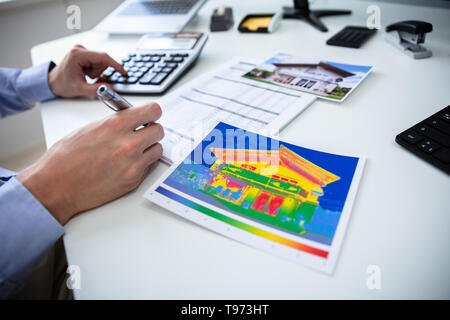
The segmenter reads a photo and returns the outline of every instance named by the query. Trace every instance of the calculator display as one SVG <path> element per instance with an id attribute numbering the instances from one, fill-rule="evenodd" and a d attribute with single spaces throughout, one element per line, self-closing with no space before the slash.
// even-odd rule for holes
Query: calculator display
<path id="1" fill-rule="evenodd" d="M 183 34 L 172 34 L 150 35 L 143 37 L 138 45 L 138 49 L 143 50 L 189 50 L 193 48 L 201 35 L 196 33 L 185 33 Z"/>

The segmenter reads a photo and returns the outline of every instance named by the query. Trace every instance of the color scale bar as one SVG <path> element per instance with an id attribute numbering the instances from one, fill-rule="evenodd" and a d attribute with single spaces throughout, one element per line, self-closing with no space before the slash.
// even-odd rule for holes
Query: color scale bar
<path id="1" fill-rule="evenodd" d="M 324 258 L 328 258 L 328 252 L 323 250 L 311 247 L 274 234 L 257 228 L 219 213 L 196 203 L 162 187 L 158 187 L 155 191 L 171 199 L 202 213 L 235 227 L 253 234 L 278 243 L 298 250 Z"/>

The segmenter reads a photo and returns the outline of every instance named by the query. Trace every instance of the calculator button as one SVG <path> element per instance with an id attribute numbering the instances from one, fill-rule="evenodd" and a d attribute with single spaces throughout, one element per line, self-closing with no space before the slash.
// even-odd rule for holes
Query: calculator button
<path id="1" fill-rule="evenodd" d="M 173 68 L 179 67 L 178 66 L 178 64 L 174 63 L 168 63 L 167 62 L 166 67 Z"/>
<path id="2" fill-rule="evenodd" d="M 134 77 L 140 78 L 144 73 L 139 71 L 134 73 Z"/>
<path id="3" fill-rule="evenodd" d="M 145 75 L 140 79 L 139 84 L 145 85 L 149 85 L 154 77 L 158 74 L 151 72 Z"/>
<path id="4" fill-rule="evenodd" d="M 175 58 L 171 57 L 169 58 L 165 58 L 164 61 L 165 63 L 174 62 L 173 59 Z"/>
<path id="5" fill-rule="evenodd" d="M 149 67 L 144 66 L 138 69 L 140 70 L 137 71 L 145 73 L 149 70 Z"/>
<path id="6" fill-rule="evenodd" d="M 131 57 L 129 56 L 127 57 L 122 59 L 122 64 L 129 62 L 131 59 Z"/>
<path id="7" fill-rule="evenodd" d="M 115 71 L 115 69 L 111 67 L 109 67 L 102 73 L 101 77 L 109 77 L 113 75 Z"/>
<path id="8" fill-rule="evenodd" d="M 136 77 L 130 77 L 127 79 L 127 83 L 132 84 L 136 83 L 138 80 L 138 78 Z"/>
<path id="9" fill-rule="evenodd" d="M 152 58 L 149 56 L 145 56 L 142 58 L 142 62 L 150 62 Z"/>
<path id="10" fill-rule="evenodd" d="M 189 56 L 189 54 L 185 53 L 181 54 L 178 54 L 178 56 L 185 58 Z"/>
<path id="11" fill-rule="evenodd" d="M 156 67 L 153 71 L 157 73 L 161 72 L 163 69 L 163 67 Z"/>
<path id="12" fill-rule="evenodd" d="M 436 151 L 436 150 L 440 148 L 440 145 L 428 139 L 418 144 L 418 148 L 427 153 L 432 153 Z"/>
<path id="13" fill-rule="evenodd" d="M 162 69 L 162 72 L 171 73 L 173 70 L 173 68 L 166 67 Z"/>
<path id="14" fill-rule="evenodd" d="M 135 72 L 136 72 L 140 69 L 136 66 L 131 67 L 128 71 Z"/>
<path id="15" fill-rule="evenodd" d="M 401 138 L 406 141 L 412 144 L 415 144 L 423 139 L 423 138 L 424 137 L 417 133 L 416 132 L 410 131 L 411 132 L 407 132 L 401 135 Z"/>
<path id="16" fill-rule="evenodd" d="M 123 76 L 122 76 L 118 78 L 116 82 L 119 83 L 125 83 L 127 80 L 127 78 Z"/>
<path id="17" fill-rule="evenodd" d="M 173 60 L 173 62 L 180 63 L 184 61 L 184 58 L 182 57 L 174 57 Z"/>
<path id="18" fill-rule="evenodd" d="M 160 73 L 159 73 L 152 79 L 150 83 L 154 85 L 158 85 L 162 83 L 166 78 L 168 75 L 168 73 L 162 72 Z"/>
<path id="19" fill-rule="evenodd" d="M 154 56 L 148 61 L 154 62 L 158 62 L 162 59 L 158 56 Z"/>
<path id="20" fill-rule="evenodd" d="M 433 156 L 442 162 L 446 164 L 450 164 L 450 149 L 448 148 L 444 149 L 442 149 L 436 152 Z"/>
<path id="21" fill-rule="evenodd" d="M 148 62 L 146 64 L 145 62 L 145 67 L 149 68 L 149 69 L 153 67 L 154 65 L 154 63 Z"/>
<path id="22" fill-rule="evenodd" d="M 121 76 L 121 75 L 119 72 L 115 72 L 109 79 L 108 81 L 111 82 L 116 82 Z"/>

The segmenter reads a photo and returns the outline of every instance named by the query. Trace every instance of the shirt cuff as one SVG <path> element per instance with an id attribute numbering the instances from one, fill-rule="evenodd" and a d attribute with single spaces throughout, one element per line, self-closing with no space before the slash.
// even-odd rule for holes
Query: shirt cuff
<path id="1" fill-rule="evenodd" d="M 19 283 L 23 282 L 39 263 L 42 258 L 51 246 L 63 235 L 65 230 L 57 221 L 27 189 L 14 177 L 13 177 L 0 188 L 0 296 L 5 294 L 2 289 L 2 284 L 9 283 Z"/>
<path id="2" fill-rule="evenodd" d="M 9 181 L 10 178 L 16 175 L 17 175 L 17 173 L 13 171 L 7 169 L 1 168 L 0 169 L 0 186 L 1 186 L 8 181 Z"/>
<path id="3" fill-rule="evenodd" d="M 51 61 L 43 64 L 25 69 L 22 71 L 17 80 L 17 92 L 21 99 L 25 101 L 30 104 L 55 98 L 55 96 L 50 89 L 48 81 L 48 75 L 50 67 L 54 65 Z"/>

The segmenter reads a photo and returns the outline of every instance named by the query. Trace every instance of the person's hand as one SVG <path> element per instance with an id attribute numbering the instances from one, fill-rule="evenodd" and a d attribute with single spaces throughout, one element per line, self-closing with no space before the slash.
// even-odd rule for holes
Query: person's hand
<path id="1" fill-rule="evenodd" d="M 144 106 L 131 108 L 117 113 L 107 118 L 88 125 L 67 136 L 52 146 L 40 160 L 20 173 L 17 178 L 42 204 L 61 224 L 65 224 L 73 215 L 101 205 L 114 199 L 136 188 L 146 176 L 150 165 L 162 156 L 162 147 L 158 142 L 165 136 L 162 126 L 154 122 L 160 118 L 162 112 L 160 106 L 154 102 Z M 135 129 L 145 123 L 151 123 L 147 126 L 135 131 Z"/>
<path id="2" fill-rule="evenodd" d="M 111 67 L 124 75 L 127 75 L 126 70 L 117 62 L 105 53 L 101 53 L 87 50 L 80 45 L 76 45 L 64 58 L 60 64 L 51 70 L 48 76 L 48 80 L 51 91 L 57 96 L 69 98 L 69 97 L 88 96 L 96 96 L 97 88 L 104 83 L 88 84 L 86 81 L 86 75 L 93 79 L 99 76 L 106 68 Z"/>

